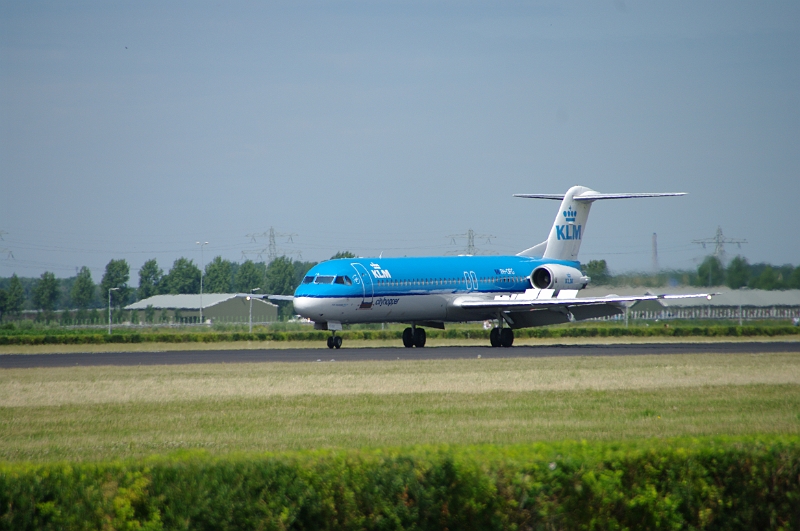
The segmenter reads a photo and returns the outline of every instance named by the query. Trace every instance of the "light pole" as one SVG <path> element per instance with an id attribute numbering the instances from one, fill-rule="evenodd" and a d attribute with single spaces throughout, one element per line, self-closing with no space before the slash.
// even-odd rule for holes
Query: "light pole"
<path id="1" fill-rule="evenodd" d="M 250 306 L 249 311 L 249 333 L 253 334 L 252 333 L 252 307 L 253 299 L 252 294 L 256 291 L 260 290 L 260 288 L 254 288 L 250 290 L 250 295 L 246 297 L 249 302 Z"/>
<path id="2" fill-rule="evenodd" d="M 201 270 L 200 289 L 200 311 L 199 315 L 201 325 L 203 322 L 203 287 L 204 265 L 203 250 L 204 246 L 210 242 L 203 242 L 197 241 L 196 244 L 200 245 L 201 251 L 201 267 L 200 272 Z"/>
<path id="3" fill-rule="evenodd" d="M 108 291 L 108 327 L 108 334 L 110 335 L 112 332 L 112 322 L 111 299 L 111 292 L 119 290 L 118 286 L 113 288 L 110 288 Z"/>

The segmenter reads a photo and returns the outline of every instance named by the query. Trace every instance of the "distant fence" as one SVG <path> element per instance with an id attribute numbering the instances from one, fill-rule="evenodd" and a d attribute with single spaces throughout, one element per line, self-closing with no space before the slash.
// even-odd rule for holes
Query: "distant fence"
<path id="1" fill-rule="evenodd" d="M 700 306 L 687 308 L 673 309 L 658 311 L 628 311 L 628 320 L 667 320 L 690 319 L 716 319 L 735 320 L 740 318 L 746 320 L 792 319 L 800 317 L 800 307 L 782 307 L 750 308 L 726 307 Z M 597 320 L 611 320 L 616 321 L 625 320 L 625 314 L 601 318 Z"/>

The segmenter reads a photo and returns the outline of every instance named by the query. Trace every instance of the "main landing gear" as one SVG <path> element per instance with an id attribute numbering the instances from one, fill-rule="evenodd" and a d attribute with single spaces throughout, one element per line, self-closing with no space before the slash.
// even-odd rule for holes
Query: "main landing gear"
<path id="1" fill-rule="evenodd" d="M 426 340 L 426 333 L 424 329 L 413 326 L 405 329 L 402 336 L 403 344 L 406 348 L 416 347 L 421 348 L 425 346 Z"/>
<path id="2" fill-rule="evenodd" d="M 327 347 L 330 349 L 340 349 L 342 345 L 342 336 L 336 336 L 334 331 L 332 335 L 327 338 Z"/>
<path id="3" fill-rule="evenodd" d="M 496 328 L 491 329 L 490 336 L 490 342 L 492 347 L 509 347 L 513 346 L 514 336 L 513 330 L 509 328 Z"/>

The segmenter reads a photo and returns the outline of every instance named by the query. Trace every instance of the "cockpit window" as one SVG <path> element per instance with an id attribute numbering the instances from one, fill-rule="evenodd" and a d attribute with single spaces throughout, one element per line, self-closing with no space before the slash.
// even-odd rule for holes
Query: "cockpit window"
<path id="1" fill-rule="evenodd" d="M 318 284 L 329 284 L 333 283 L 335 276 L 318 275 L 315 282 Z"/>
<path id="2" fill-rule="evenodd" d="M 340 276 L 342 275 L 335 277 L 334 283 L 339 284 L 348 285 L 348 286 L 352 285 L 352 283 L 351 279 L 347 276 Z"/>
<path id="3" fill-rule="evenodd" d="M 313 282 L 314 280 L 314 276 L 305 276 L 302 282 L 304 284 L 309 284 Z"/>

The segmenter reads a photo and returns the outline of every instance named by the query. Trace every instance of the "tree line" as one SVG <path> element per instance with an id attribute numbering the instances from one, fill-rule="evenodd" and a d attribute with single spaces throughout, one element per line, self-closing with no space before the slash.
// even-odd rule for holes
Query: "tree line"
<path id="1" fill-rule="evenodd" d="M 46 313 L 61 309 L 76 309 L 80 311 L 107 307 L 110 288 L 112 307 L 119 309 L 128 303 L 161 294 L 196 294 L 200 292 L 201 269 L 192 260 L 182 257 L 176 260 L 166 274 L 155 259 L 148 260 L 139 271 L 138 289 L 128 285 L 130 278 L 130 267 L 125 259 L 112 259 L 106 266 L 100 284 L 94 284 L 89 268 L 84 266 L 72 277 L 59 279 L 51 272 L 45 272 L 38 278 L 21 278 L 16 275 L 0 279 L 0 317 L 8 314 L 17 315 L 24 310 L 40 310 Z M 671 285 L 718 286 L 726 285 L 733 289 L 744 287 L 767 290 L 800 289 L 800 267 L 790 265 L 776 266 L 764 263 L 749 264 L 745 258 L 737 256 L 725 267 L 716 256 L 708 256 L 695 271 L 664 271 L 657 273 L 626 273 L 618 275 L 611 275 L 605 260 L 593 260 L 581 267 L 591 278 L 594 285 L 639 286 L 657 287 Z M 306 272 L 317 263 L 294 260 L 284 256 L 267 263 L 248 260 L 238 263 L 216 256 L 204 267 L 203 282 L 203 293 L 247 293 L 257 288 L 264 294 L 293 294 Z M 356 257 L 351 252 L 339 252 L 330 259 Z M 289 305 L 282 305 L 281 314 L 286 315 Z"/>
<path id="2" fill-rule="evenodd" d="M 88 267 L 82 267 L 74 277 L 59 279 L 51 272 L 45 272 L 38 278 L 20 278 L 15 274 L 9 278 L 0 279 L 0 316 L 18 315 L 25 310 L 39 310 L 46 313 L 62 309 L 76 309 L 80 311 L 107 307 L 110 299 L 111 306 L 118 309 L 134 301 L 162 294 L 200 294 L 201 270 L 192 260 L 182 257 L 175 260 L 171 268 L 165 273 L 155 259 L 147 260 L 139 271 L 139 288 L 130 287 L 130 267 L 125 259 L 112 259 L 106 266 L 100 283 L 95 285 Z M 284 256 L 273 260 L 269 264 L 248 260 L 238 263 L 217 256 L 204 266 L 203 280 L 203 293 L 248 293 L 257 288 L 264 294 L 292 294 L 307 271 L 318 263 L 294 260 Z M 331 258 L 355 257 L 351 252 L 339 252 Z"/>
<path id="3" fill-rule="evenodd" d="M 707 256 L 696 270 L 667 270 L 654 273 L 625 273 L 612 276 L 605 260 L 593 260 L 582 266 L 583 271 L 592 278 L 592 284 L 596 285 L 661 287 L 671 285 L 689 285 L 703 287 L 721 286 L 725 285 L 733 289 L 745 287 L 752 289 L 771 290 L 800 289 L 800 266 L 796 267 L 789 264 L 778 266 L 765 263 L 751 264 L 743 257 L 737 256 L 726 266 L 715 256 Z"/>

